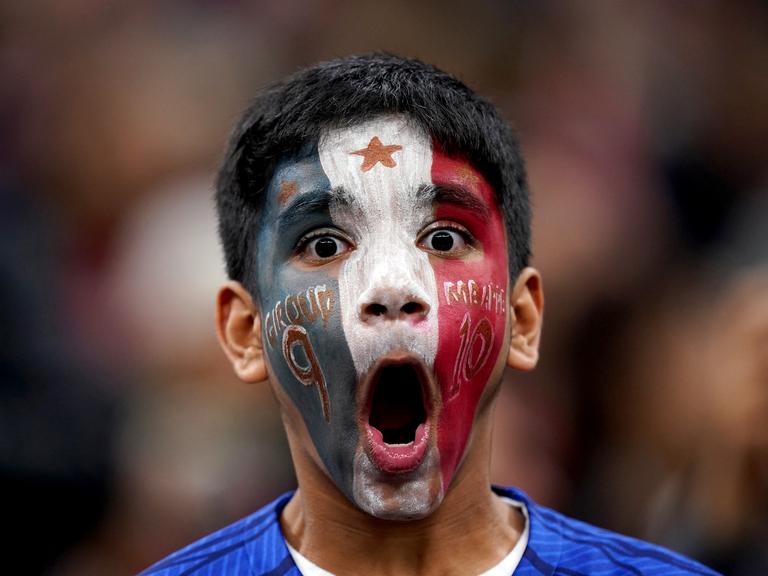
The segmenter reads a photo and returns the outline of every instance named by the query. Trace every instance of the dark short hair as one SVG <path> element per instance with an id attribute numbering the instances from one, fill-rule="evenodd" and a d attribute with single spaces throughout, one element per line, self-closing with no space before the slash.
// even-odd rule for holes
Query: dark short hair
<path id="1" fill-rule="evenodd" d="M 242 115 L 232 134 L 216 181 L 216 200 L 221 238 L 229 277 L 243 283 L 255 294 L 256 229 L 264 200 L 264 194 L 279 160 L 296 153 L 309 143 L 316 143 L 326 129 L 351 126 L 380 115 L 391 113 L 403 114 L 426 130 L 446 154 L 465 158 L 479 170 L 493 187 L 506 224 L 509 253 L 510 274 L 513 279 L 528 263 L 530 256 L 530 206 L 524 165 L 515 134 L 491 103 L 445 72 L 417 60 L 379 53 L 335 59 L 304 69 L 265 89 Z"/>

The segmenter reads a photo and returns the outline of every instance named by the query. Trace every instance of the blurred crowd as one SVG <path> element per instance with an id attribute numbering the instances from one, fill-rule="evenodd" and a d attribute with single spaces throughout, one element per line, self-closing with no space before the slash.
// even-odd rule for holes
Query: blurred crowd
<path id="1" fill-rule="evenodd" d="M 247 386 L 236 380 L 214 339 L 213 298 L 224 276 L 212 204 L 212 177 L 232 122 L 260 87 L 308 63 L 354 52 L 384 50 L 420 58 L 448 70 L 494 101 L 520 133 L 534 202 L 534 263 L 543 273 L 547 306 L 541 363 L 533 374 L 508 373 L 496 411 L 493 480 L 522 487 L 541 502 L 591 522 L 667 545 L 733 575 L 768 574 L 768 29 L 768 8 L 760 0 L 677 2 L 488 0 L 408 2 L 148 0 L 32 0 L 0 3 L 0 496 L 6 529 L 4 563 L 11 574 L 129 575 L 202 534 L 235 520 L 293 486 L 294 480 L 276 405 L 266 386 Z"/>

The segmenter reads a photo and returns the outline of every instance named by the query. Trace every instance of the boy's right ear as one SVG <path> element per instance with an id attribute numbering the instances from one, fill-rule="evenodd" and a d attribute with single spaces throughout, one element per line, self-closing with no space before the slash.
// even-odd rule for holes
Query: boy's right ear
<path id="1" fill-rule="evenodd" d="M 216 326 L 218 339 L 235 372 L 240 379 L 249 383 L 261 382 L 267 379 L 267 367 L 261 332 L 261 317 L 249 293 L 239 282 L 229 281 L 219 290 L 216 300 Z"/>

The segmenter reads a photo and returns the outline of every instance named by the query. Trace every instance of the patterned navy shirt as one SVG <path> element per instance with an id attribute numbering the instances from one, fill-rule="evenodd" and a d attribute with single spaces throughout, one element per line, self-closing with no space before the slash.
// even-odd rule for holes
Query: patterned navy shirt
<path id="1" fill-rule="evenodd" d="M 567 517 L 552 510 L 538 505 L 520 490 L 509 488 L 493 488 L 497 494 L 525 503 L 529 513 L 530 531 L 529 541 L 522 559 L 515 572 L 515 576 L 531 576 L 684 575 L 717 576 L 715 572 L 685 557 L 655 545 L 607 531 Z M 279 515 L 292 496 L 292 492 L 285 494 L 255 513 L 180 550 L 144 571 L 141 576 L 211 576 L 215 575 L 258 576 L 301 576 L 286 546 L 279 522 Z"/>

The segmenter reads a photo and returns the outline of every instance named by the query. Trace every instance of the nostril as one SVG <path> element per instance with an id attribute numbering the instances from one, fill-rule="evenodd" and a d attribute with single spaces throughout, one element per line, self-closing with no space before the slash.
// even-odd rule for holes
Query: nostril
<path id="1" fill-rule="evenodd" d="M 401 308 L 402 312 L 407 315 L 424 314 L 425 309 L 423 305 L 417 302 L 411 301 L 404 304 Z"/>
<path id="2" fill-rule="evenodd" d="M 370 298 L 368 294 L 364 295 L 360 304 L 359 313 L 360 320 L 364 322 L 377 323 L 384 320 L 398 320 L 413 323 L 419 322 L 427 317 L 430 307 L 426 301 L 416 296 L 403 296 L 399 294 L 385 293 L 379 293 Z"/>
<path id="3" fill-rule="evenodd" d="M 372 316 L 382 316 L 387 313 L 387 309 L 384 305 L 377 303 L 371 303 L 365 307 L 364 311 L 367 315 Z"/>

